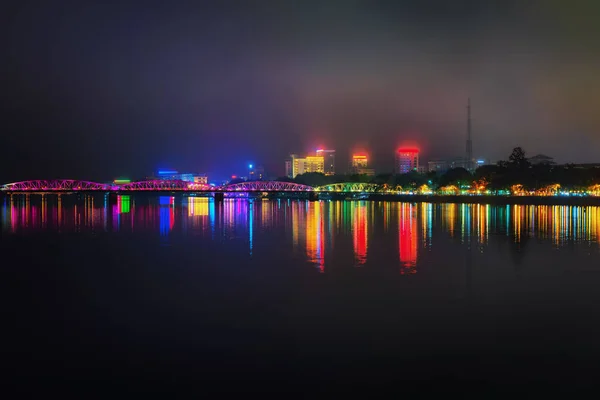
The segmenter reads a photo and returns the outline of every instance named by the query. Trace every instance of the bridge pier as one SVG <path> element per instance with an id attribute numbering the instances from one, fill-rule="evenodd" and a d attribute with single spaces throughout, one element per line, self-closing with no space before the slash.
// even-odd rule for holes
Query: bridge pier
<path id="1" fill-rule="evenodd" d="M 224 200 L 224 193 L 222 192 L 215 192 L 214 195 L 214 199 L 215 203 L 222 203 Z"/>
<path id="2" fill-rule="evenodd" d="M 318 192 L 309 192 L 308 195 L 308 200 L 311 201 L 318 201 L 319 199 Z"/>

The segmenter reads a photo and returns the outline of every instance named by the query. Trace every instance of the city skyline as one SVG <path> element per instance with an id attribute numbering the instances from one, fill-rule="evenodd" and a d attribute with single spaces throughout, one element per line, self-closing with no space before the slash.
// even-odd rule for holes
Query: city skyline
<path id="1" fill-rule="evenodd" d="M 596 150 L 600 145 L 600 102 L 596 70 L 600 63 L 595 46 L 600 36 L 595 19 L 599 7 L 597 2 L 581 0 L 576 8 L 553 0 L 486 2 L 469 1 L 451 6 L 445 1 L 301 2 L 258 1 L 233 7 L 223 4 L 168 3 L 142 8 L 135 4 L 103 5 L 85 0 L 58 5 L 34 0 L 7 8 L 3 39 L 7 60 L 0 68 L 6 81 L 3 108 L 7 117 L 0 136 L 0 181 L 14 181 L 43 175 L 103 178 L 97 174 L 140 176 L 161 166 L 175 165 L 181 170 L 201 171 L 213 176 L 227 177 L 231 171 L 245 171 L 249 162 L 260 163 L 268 170 L 280 170 L 282 155 L 321 147 L 336 149 L 338 166 L 347 166 L 351 154 L 368 148 L 376 170 L 393 170 L 393 161 L 388 158 L 389 149 L 418 144 L 423 160 L 465 155 L 465 99 L 471 98 L 474 157 L 498 160 L 518 145 L 531 154 L 547 154 L 560 162 L 597 162 Z"/>

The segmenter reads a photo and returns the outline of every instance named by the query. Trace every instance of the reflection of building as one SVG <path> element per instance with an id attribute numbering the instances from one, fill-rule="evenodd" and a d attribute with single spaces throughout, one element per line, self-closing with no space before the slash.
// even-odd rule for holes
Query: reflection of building
<path id="1" fill-rule="evenodd" d="M 324 272 L 324 260 L 325 240 L 324 221 L 322 208 L 324 203 L 320 202 L 314 202 L 309 205 L 306 216 L 306 247 L 307 257 L 309 261 L 316 264 L 321 272 Z"/>
<path id="2" fill-rule="evenodd" d="M 206 197 L 188 197 L 188 216 L 192 217 L 193 216 L 209 216 L 209 199 Z"/>
<path id="3" fill-rule="evenodd" d="M 123 214 L 131 212 L 130 211 L 130 196 L 123 196 L 119 195 L 118 197 L 117 195 L 117 209 L 119 214 Z"/>
<path id="4" fill-rule="evenodd" d="M 410 204 L 404 203 L 398 203 L 399 211 L 399 223 L 398 227 L 399 237 L 399 257 L 401 265 L 401 274 L 408 273 L 415 273 L 416 271 L 418 238 L 417 237 L 417 224 L 416 207 Z"/>
<path id="5" fill-rule="evenodd" d="M 367 259 L 368 237 L 368 229 L 366 205 L 362 202 L 356 204 L 354 207 L 353 230 L 353 240 L 355 259 L 357 265 L 361 265 L 365 264 Z"/>
<path id="6" fill-rule="evenodd" d="M 399 174 L 407 173 L 409 172 L 418 170 L 419 164 L 419 150 L 414 148 L 401 148 L 396 152 L 395 165 L 395 172 Z"/>
<path id="7" fill-rule="evenodd" d="M 169 234 L 169 232 L 173 229 L 174 221 L 174 197 L 168 196 L 161 196 L 159 199 L 160 208 L 159 206 L 159 214 L 160 234 L 164 236 Z"/>
<path id="8" fill-rule="evenodd" d="M 323 157 L 324 163 L 324 167 L 322 172 L 327 175 L 335 175 L 335 150 L 318 149 L 316 152 L 317 156 Z M 311 171 L 314 172 L 319 172 L 317 171 Z"/>

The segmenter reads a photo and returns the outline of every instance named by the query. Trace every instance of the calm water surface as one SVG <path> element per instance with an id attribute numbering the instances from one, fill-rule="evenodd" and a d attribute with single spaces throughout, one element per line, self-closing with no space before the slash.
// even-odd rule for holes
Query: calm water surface
<path id="1" fill-rule="evenodd" d="M 367 383 L 381 384 L 405 380 L 504 382 L 594 382 L 600 359 L 600 207 L 505 206 L 347 201 L 343 202 L 229 199 L 219 204 L 202 197 L 120 196 L 114 202 L 103 196 L 30 196 L 5 197 L 1 206 L 2 306 L 5 317 L 3 374 L 14 382 L 136 382 L 178 382 L 181 378 L 206 382 L 237 381 L 239 389 L 262 382 L 270 387 L 292 388 L 297 392 Z"/>

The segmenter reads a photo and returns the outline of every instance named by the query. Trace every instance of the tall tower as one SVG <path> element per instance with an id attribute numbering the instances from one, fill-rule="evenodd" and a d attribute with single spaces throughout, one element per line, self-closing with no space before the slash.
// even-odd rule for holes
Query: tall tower
<path id="1" fill-rule="evenodd" d="M 466 169 L 471 170 L 473 169 L 473 154 L 472 149 L 471 126 L 471 113 L 470 98 L 468 98 L 467 111 L 467 128 L 466 151 Z"/>

